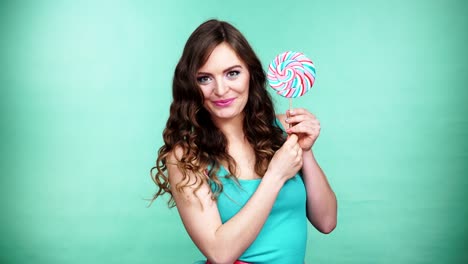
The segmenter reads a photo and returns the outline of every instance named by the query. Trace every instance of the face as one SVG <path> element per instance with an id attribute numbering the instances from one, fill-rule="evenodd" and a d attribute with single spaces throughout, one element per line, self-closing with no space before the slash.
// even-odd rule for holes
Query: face
<path id="1" fill-rule="evenodd" d="M 239 118 L 243 119 L 243 110 L 248 100 L 249 86 L 249 73 L 246 65 L 237 55 L 231 47 L 227 43 L 222 43 L 213 50 L 206 63 L 198 70 L 196 78 L 199 85 L 203 93 L 204 99 L 204 106 L 211 115 L 214 122 L 219 122 L 231 120 Z"/>

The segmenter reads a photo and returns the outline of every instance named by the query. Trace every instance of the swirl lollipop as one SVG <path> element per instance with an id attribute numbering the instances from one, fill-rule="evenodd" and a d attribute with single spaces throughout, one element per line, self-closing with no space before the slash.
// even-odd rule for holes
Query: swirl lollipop
<path id="1" fill-rule="evenodd" d="M 298 52 L 287 51 L 276 56 L 269 66 L 267 77 L 270 85 L 278 94 L 289 99 L 290 111 L 292 107 L 292 98 L 303 96 L 313 85 L 315 80 L 316 72 L 313 62 L 302 53 Z"/>

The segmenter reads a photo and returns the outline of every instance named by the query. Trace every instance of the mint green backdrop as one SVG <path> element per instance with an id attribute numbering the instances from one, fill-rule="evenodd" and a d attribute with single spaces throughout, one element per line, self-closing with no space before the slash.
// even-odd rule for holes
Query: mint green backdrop
<path id="1" fill-rule="evenodd" d="M 153 165 L 170 104 L 172 73 L 188 36 L 200 23 L 212 17 L 230 21 L 245 34 L 266 67 L 274 55 L 287 50 L 302 51 L 314 60 L 318 74 L 313 90 L 293 103 L 295 107 L 306 107 L 318 116 L 322 125 L 322 133 L 315 147 L 316 155 L 338 197 L 339 208 L 338 227 L 331 235 L 322 235 L 310 227 L 306 263 L 468 263 L 467 244 L 468 233 L 467 216 L 468 125 L 467 112 L 468 6 L 466 1 L 305 1 L 95 1 L 2 1 L 0 5 L 1 164 L 0 193 L 0 263 L 190 263 L 202 257 L 184 230 L 176 209 L 168 210 L 163 199 L 148 207 L 145 198 L 150 198 L 155 188 L 149 176 L 149 168 Z M 287 100 L 273 95 L 278 111 L 283 112 L 287 107 Z"/>

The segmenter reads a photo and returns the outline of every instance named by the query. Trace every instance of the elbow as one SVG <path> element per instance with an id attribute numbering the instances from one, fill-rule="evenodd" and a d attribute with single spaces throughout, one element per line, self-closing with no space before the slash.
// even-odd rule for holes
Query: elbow
<path id="1" fill-rule="evenodd" d="M 330 234 L 336 228 L 337 224 L 337 220 L 336 216 L 329 216 L 319 219 L 315 219 L 311 217 L 309 219 L 310 223 L 314 226 L 316 230 L 324 234 Z"/>
<path id="2" fill-rule="evenodd" d="M 230 250 L 216 250 L 212 252 L 207 256 L 206 256 L 209 262 L 209 264 L 231 264 L 233 263 L 238 259 L 231 254 L 233 253 L 228 251 Z"/>
<path id="3" fill-rule="evenodd" d="M 319 229 L 320 232 L 324 234 L 329 234 L 335 229 L 337 224 L 335 219 L 335 221 L 325 224 L 324 226 Z"/>
<path id="4" fill-rule="evenodd" d="M 236 260 L 237 259 L 233 259 L 227 256 L 217 255 L 213 255 L 209 257 L 208 258 L 208 263 L 211 264 L 231 264 L 235 262 Z"/>
<path id="5" fill-rule="evenodd" d="M 229 239 L 224 238 L 226 237 L 221 236 L 211 240 L 209 244 L 205 244 L 205 247 L 201 250 L 205 256 L 208 259 L 207 264 L 233 264 L 241 255 L 243 251 L 242 248 L 237 248 L 233 246 Z"/>
<path id="6" fill-rule="evenodd" d="M 312 217 L 309 218 L 311 223 L 315 226 L 318 231 L 324 234 L 329 234 L 333 231 L 334 231 L 337 225 L 337 212 L 336 197 L 334 206 L 329 206 L 330 210 L 329 209 L 326 213 L 320 214 L 318 214 L 322 216 L 320 217 L 316 217 L 314 222 Z"/>
<path id="7" fill-rule="evenodd" d="M 336 228 L 337 224 L 337 220 L 336 216 L 334 217 L 329 217 L 329 218 L 324 220 L 319 227 L 320 228 L 316 228 L 322 233 L 325 234 L 329 234 Z"/>

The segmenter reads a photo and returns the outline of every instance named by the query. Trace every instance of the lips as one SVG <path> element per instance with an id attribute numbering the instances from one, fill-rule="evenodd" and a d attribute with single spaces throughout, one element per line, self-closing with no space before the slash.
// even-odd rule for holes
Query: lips
<path id="1" fill-rule="evenodd" d="M 215 106 L 220 107 L 226 107 L 232 104 L 232 103 L 235 99 L 236 98 L 232 98 L 228 99 L 212 101 Z"/>

